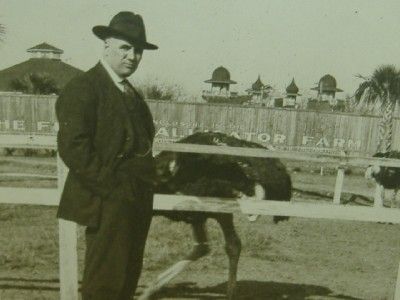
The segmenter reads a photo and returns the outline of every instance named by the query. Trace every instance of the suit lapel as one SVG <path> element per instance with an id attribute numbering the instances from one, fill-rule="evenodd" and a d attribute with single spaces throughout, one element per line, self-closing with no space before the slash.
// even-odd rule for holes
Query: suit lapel
<path id="1" fill-rule="evenodd" d="M 124 93 L 118 88 L 112 80 L 107 72 L 104 68 L 100 62 L 95 67 L 95 71 L 97 75 L 102 92 L 104 92 L 104 97 L 107 102 L 109 102 L 107 106 L 115 112 L 119 116 L 125 118 L 129 118 L 129 115 L 127 111 L 124 97 L 125 97 Z"/>

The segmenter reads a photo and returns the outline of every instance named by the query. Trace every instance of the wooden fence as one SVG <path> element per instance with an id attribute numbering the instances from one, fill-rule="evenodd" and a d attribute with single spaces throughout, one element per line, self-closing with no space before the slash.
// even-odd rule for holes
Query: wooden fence
<path id="1" fill-rule="evenodd" d="M 374 207 L 365 207 L 345 206 L 340 204 L 340 196 L 343 184 L 344 176 L 343 166 L 365 166 L 374 163 L 387 166 L 400 167 L 400 161 L 396 160 L 334 155 L 275 151 L 270 151 L 262 149 L 236 148 L 231 147 L 182 144 L 160 144 L 155 146 L 155 151 L 167 150 L 172 151 L 220 154 L 260 157 L 270 157 L 289 158 L 295 160 L 320 162 L 321 164 L 330 163 L 338 164 L 338 174 L 334 190 L 334 198 L 331 204 L 302 203 L 273 201 L 263 201 L 251 199 L 233 201 L 211 198 L 202 198 L 190 196 L 166 195 L 155 195 L 154 209 L 224 212 L 235 212 L 240 211 L 246 214 L 273 215 L 293 216 L 297 217 L 339 219 L 359 221 L 385 222 L 400 223 L 400 209 L 383 208 L 380 193 L 376 193 L 377 197 Z M 75 223 L 67 221 L 59 220 L 60 276 L 60 300 L 78 300 L 77 237 L 77 228 Z M 46 189 L 0 188 L 0 203 L 40 205 L 57 205 L 67 172 L 66 168 L 58 158 L 58 190 Z M 394 300 L 400 300 L 400 264 L 395 289 Z M 23 148 L 27 145 L 18 145 Z M 55 148 L 55 143 L 51 146 Z"/>
<path id="2" fill-rule="evenodd" d="M 373 154 L 377 146 L 379 117 L 350 114 L 261 107 L 239 106 L 230 106 L 215 104 L 183 103 L 147 100 L 153 114 L 157 132 L 156 139 L 161 142 L 173 141 L 197 131 L 220 131 L 266 145 L 271 145 L 283 150 L 296 150 L 310 152 L 327 152 L 334 153 L 344 150 L 349 153 L 368 155 Z M 33 135 L 54 135 L 58 129 L 54 111 L 55 96 L 40 96 L 16 94 L 0 94 L 0 134 L 20 135 L 19 139 L 34 139 Z M 394 149 L 400 149 L 400 135 L 393 135 L 392 145 Z M 394 132 L 400 132 L 400 119 L 394 118 Z M 7 142 L 7 137 L 2 137 L 2 142 Z"/>

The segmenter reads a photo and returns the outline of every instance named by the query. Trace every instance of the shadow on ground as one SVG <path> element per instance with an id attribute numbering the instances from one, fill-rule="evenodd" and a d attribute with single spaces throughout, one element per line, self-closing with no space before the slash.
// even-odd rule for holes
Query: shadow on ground
<path id="1" fill-rule="evenodd" d="M 296 300 L 317 299 L 324 296 L 328 299 L 357 300 L 362 300 L 362 299 L 349 296 L 336 294 L 329 289 L 325 287 L 313 285 L 272 282 L 252 281 L 238 281 L 237 300 L 280 300 L 285 299 Z M 197 287 L 195 283 L 191 282 L 185 282 L 165 288 L 155 295 L 152 299 L 174 298 L 209 300 L 226 299 L 226 283 L 208 287 L 202 288 Z"/>
<path id="2" fill-rule="evenodd" d="M 294 300 L 321 299 L 318 297 L 326 297 L 326 299 L 347 300 L 362 300 L 362 299 L 344 295 L 337 294 L 325 287 L 314 285 L 298 284 L 274 282 L 250 281 L 238 281 L 237 300 Z M 222 283 L 214 286 L 200 288 L 193 282 L 184 282 L 166 287 L 154 295 L 153 299 L 161 299 L 165 298 L 182 299 L 217 300 L 222 299 L 226 299 L 226 283 Z M 4 277 L 0 279 L 0 290 L 28 290 L 59 291 L 58 279 L 48 279 L 18 278 Z"/>

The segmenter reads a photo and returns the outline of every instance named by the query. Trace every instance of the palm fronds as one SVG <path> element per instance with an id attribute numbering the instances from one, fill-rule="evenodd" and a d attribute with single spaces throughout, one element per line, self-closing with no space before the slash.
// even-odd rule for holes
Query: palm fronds
<path id="1" fill-rule="evenodd" d="M 0 24 L 0 41 L 2 41 L 6 31 L 5 28 L 6 27 L 2 24 Z"/>
<path id="2" fill-rule="evenodd" d="M 376 69 L 373 73 L 371 77 L 366 77 L 359 74 L 355 76 L 363 80 L 364 80 L 359 86 L 355 93 L 355 100 L 358 102 L 364 101 L 368 104 L 375 103 L 378 101 L 385 105 L 387 101 L 389 101 L 394 103 L 400 101 L 400 73 L 395 66 L 391 65 L 382 65 Z"/>

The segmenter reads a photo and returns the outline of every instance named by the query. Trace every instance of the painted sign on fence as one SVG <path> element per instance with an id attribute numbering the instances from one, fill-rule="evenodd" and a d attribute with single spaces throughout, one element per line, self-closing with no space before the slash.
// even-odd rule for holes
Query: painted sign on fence
<path id="1" fill-rule="evenodd" d="M 375 116 L 363 116 L 350 114 L 258 107 L 230 106 L 210 104 L 188 103 L 181 103 L 147 100 L 154 117 L 157 141 L 174 141 L 198 131 L 220 131 L 240 138 L 283 149 L 305 151 L 327 152 L 332 150 L 356 152 L 371 154 L 376 148 L 379 118 Z M 54 135 L 58 128 L 54 111 L 54 105 L 56 97 L 14 94 L 0 95 L 0 134 L 27 134 Z M 400 144 L 400 137 L 395 135 L 393 143 L 395 150 Z M 395 130 L 400 130 L 400 120 L 395 119 Z"/>

